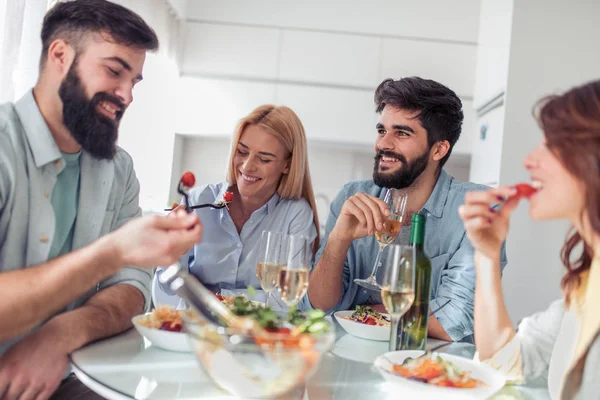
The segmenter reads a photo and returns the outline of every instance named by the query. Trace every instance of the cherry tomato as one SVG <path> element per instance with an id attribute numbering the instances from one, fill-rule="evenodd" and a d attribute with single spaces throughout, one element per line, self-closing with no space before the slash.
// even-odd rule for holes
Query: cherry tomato
<path id="1" fill-rule="evenodd" d="M 195 183 L 195 177 L 193 173 L 188 171 L 184 173 L 181 179 L 181 183 L 185 186 L 189 188 L 193 187 Z"/>
<path id="2" fill-rule="evenodd" d="M 525 183 L 520 183 L 514 186 L 517 192 L 516 196 L 520 197 L 529 198 L 535 193 L 537 192 L 537 189 L 536 189 L 530 185 Z"/>
<path id="3" fill-rule="evenodd" d="M 225 201 L 230 202 L 233 200 L 234 196 L 235 195 L 231 192 L 228 191 L 224 193 L 224 197 L 223 197 Z"/>

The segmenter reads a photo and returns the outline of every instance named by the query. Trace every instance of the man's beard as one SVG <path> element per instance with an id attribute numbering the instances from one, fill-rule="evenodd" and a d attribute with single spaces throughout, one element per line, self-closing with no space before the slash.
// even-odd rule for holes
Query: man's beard
<path id="1" fill-rule="evenodd" d="M 376 154 L 373 175 L 373 179 L 376 185 L 380 187 L 399 189 L 402 189 L 410 187 L 426 168 L 429 161 L 429 149 L 409 163 L 403 155 L 389 151 L 381 150 Z M 388 156 L 399 160 L 403 164 L 396 172 L 392 173 L 379 172 L 380 160 L 381 156 Z"/>
<path id="2" fill-rule="evenodd" d="M 63 122 L 73 137 L 83 149 L 98 159 L 111 159 L 115 157 L 119 122 L 123 114 L 124 106 L 118 98 L 104 93 L 96 93 L 89 101 L 76 70 L 77 60 L 75 60 L 70 68 L 59 89 L 59 95 L 63 104 Z M 112 120 L 98 112 L 99 104 L 103 101 L 108 101 L 121 108 L 116 114 L 116 119 Z"/>

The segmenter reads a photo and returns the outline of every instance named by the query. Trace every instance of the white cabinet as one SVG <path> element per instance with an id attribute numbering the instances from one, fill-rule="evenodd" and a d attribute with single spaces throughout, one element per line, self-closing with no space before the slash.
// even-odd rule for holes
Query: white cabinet
<path id="1" fill-rule="evenodd" d="M 500 173 L 504 124 L 504 106 L 503 99 L 504 95 L 502 94 L 484 108 L 479 110 L 472 146 L 470 177 L 469 181 L 490 186 L 497 186 L 500 177 Z"/>

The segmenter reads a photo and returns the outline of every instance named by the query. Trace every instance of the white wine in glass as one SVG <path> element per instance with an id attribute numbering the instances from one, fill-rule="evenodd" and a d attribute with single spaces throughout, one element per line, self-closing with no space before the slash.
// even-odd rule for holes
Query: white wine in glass
<path id="1" fill-rule="evenodd" d="M 389 246 L 387 261 L 385 266 L 381 292 L 382 301 L 391 318 L 390 351 L 397 351 L 398 339 L 398 330 L 402 316 L 408 311 L 414 302 L 415 292 L 415 270 L 413 253 L 414 247 L 393 244 Z"/>
<path id="2" fill-rule="evenodd" d="M 355 279 L 354 283 L 371 290 L 381 290 L 376 280 L 376 277 L 383 251 L 386 247 L 394 241 L 400 232 L 408 198 L 405 192 L 395 189 L 387 189 L 385 194 L 383 200 L 388 206 L 390 210 L 390 214 L 383 223 L 383 229 L 375 232 L 375 237 L 379 245 L 378 253 L 376 257 L 375 264 L 369 277 L 365 279 Z"/>
<path id="3" fill-rule="evenodd" d="M 265 292 L 269 293 L 276 289 L 282 264 L 274 263 L 259 262 L 256 271 L 256 275 L 258 280 L 261 287 Z"/>
<path id="4" fill-rule="evenodd" d="M 305 236 L 301 235 L 290 235 L 288 243 L 288 255 L 286 265 L 283 266 L 279 274 L 278 287 L 282 299 L 289 306 L 295 305 L 307 292 L 309 281 L 309 265 L 311 252 L 309 239 Z"/>
<path id="5" fill-rule="evenodd" d="M 386 247 L 394 241 L 398 235 L 402 227 L 402 222 L 403 216 L 393 214 L 388 217 L 383 223 L 383 229 L 375 231 L 375 235 L 376 239 L 381 247 Z"/>
<path id="6" fill-rule="evenodd" d="M 307 293 L 309 274 L 308 269 L 294 269 L 282 268 L 279 272 L 279 279 L 278 286 L 280 290 L 281 298 L 289 305 L 295 304 Z"/>
<path id="7" fill-rule="evenodd" d="M 269 305 L 269 301 L 273 290 L 275 290 L 279 277 L 279 272 L 286 262 L 287 255 L 288 235 L 280 232 L 275 232 L 263 231 L 257 261 L 256 276 L 262 289 L 267 295 L 265 305 Z"/>
<path id="8" fill-rule="evenodd" d="M 384 286 L 381 291 L 382 302 L 385 307 L 387 312 L 393 317 L 396 316 L 400 317 L 404 315 L 414 302 L 414 290 L 407 288 L 396 290 L 391 289 L 389 286 Z"/>

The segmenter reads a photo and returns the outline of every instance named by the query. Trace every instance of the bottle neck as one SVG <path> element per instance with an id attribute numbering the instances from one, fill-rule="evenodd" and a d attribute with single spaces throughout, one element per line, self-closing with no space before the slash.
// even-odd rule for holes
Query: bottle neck
<path id="1" fill-rule="evenodd" d="M 410 242 L 409 242 L 411 246 L 413 246 L 418 249 L 422 249 L 424 241 L 424 221 L 414 221 L 411 228 Z"/>

